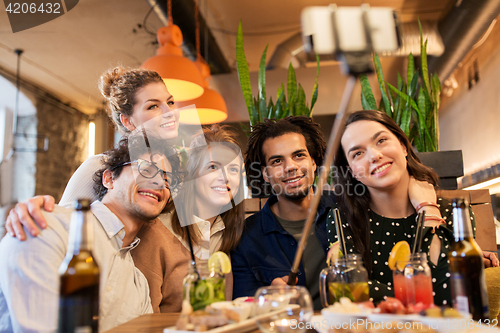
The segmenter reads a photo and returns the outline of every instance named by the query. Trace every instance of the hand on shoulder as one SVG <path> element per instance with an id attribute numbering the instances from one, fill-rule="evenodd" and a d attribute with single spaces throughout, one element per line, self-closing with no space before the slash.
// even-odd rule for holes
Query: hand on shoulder
<path id="1" fill-rule="evenodd" d="M 42 213 L 42 208 L 46 211 L 50 212 L 54 209 L 55 201 L 53 197 L 49 195 L 40 195 L 29 199 L 22 203 L 17 203 L 15 207 L 10 211 L 7 219 L 5 225 L 6 230 L 8 234 L 21 240 L 26 240 L 26 235 L 23 226 L 29 231 L 32 236 L 36 237 L 38 234 L 38 226 L 43 229 L 48 225 Z"/>
<path id="2" fill-rule="evenodd" d="M 433 185 L 425 181 L 421 181 L 417 180 L 411 175 L 409 182 L 409 198 L 412 205 L 416 210 L 423 202 L 430 203 L 437 203 L 437 195 Z"/>

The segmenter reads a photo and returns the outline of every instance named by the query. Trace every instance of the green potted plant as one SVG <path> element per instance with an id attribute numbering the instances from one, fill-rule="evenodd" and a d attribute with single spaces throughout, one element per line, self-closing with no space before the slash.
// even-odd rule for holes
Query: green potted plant
<path id="1" fill-rule="evenodd" d="M 421 66 L 420 70 L 416 70 L 414 57 L 411 53 L 408 57 L 408 65 L 406 75 L 406 82 L 400 74 L 397 75 L 397 85 L 395 86 L 385 81 L 378 54 L 373 55 L 374 66 L 381 98 L 377 106 L 367 75 L 360 76 L 361 88 L 361 102 L 364 110 L 378 110 L 386 112 L 400 127 L 408 137 L 418 152 L 423 163 L 433 168 L 441 178 L 440 184 L 443 189 L 456 189 L 456 178 L 463 175 L 463 160 L 461 151 L 451 151 L 439 152 L 439 133 L 438 114 L 440 103 L 441 86 L 437 74 L 429 75 L 427 64 L 427 40 L 423 41 L 422 30 L 420 25 L 420 38 Z"/>
<path id="2" fill-rule="evenodd" d="M 312 116 L 313 108 L 317 100 L 318 92 L 319 57 L 316 57 L 317 64 L 316 77 L 310 106 L 308 105 L 303 87 L 297 83 L 296 74 L 291 62 L 288 68 L 287 88 L 287 96 L 285 93 L 285 87 L 283 83 L 277 92 L 276 101 L 274 103 L 271 96 L 267 102 L 266 89 L 265 64 L 268 45 L 264 50 L 260 60 L 258 76 L 258 96 L 253 96 L 248 65 L 244 51 L 242 25 L 240 21 L 238 29 L 236 44 L 236 55 L 238 78 L 248 111 L 250 123 L 250 127 L 240 124 L 248 136 L 254 125 L 267 119 L 280 119 L 290 116 Z M 267 197 L 271 194 L 271 190 L 269 186 L 264 183 L 262 192 L 258 187 L 251 186 L 252 194 L 253 197 Z"/>
<path id="3" fill-rule="evenodd" d="M 295 71 L 291 63 L 288 68 L 287 91 L 288 97 L 286 97 L 284 83 L 278 90 L 275 104 L 272 97 L 267 102 L 266 90 L 265 65 L 267 50 L 267 45 L 260 60 L 258 76 L 258 96 L 253 96 L 251 85 L 248 65 L 244 51 L 242 26 L 240 21 L 238 29 L 236 44 L 236 57 L 238 77 L 249 115 L 250 123 L 250 128 L 246 128 L 247 132 L 257 123 L 261 122 L 265 119 L 280 119 L 289 116 L 312 116 L 313 108 L 318 96 L 319 59 L 317 56 L 317 66 L 316 77 L 310 106 L 308 105 L 303 87 L 297 83 Z"/>

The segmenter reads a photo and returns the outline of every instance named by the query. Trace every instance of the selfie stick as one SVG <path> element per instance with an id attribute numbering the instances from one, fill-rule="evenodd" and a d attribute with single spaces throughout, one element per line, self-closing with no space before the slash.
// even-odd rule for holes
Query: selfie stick
<path id="1" fill-rule="evenodd" d="M 301 238 L 297 250 L 292 268 L 288 280 L 288 285 L 292 286 L 296 284 L 296 280 L 303 253 L 311 227 L 315 219 L 317 210 L 325 182 L 330 171 L 330 166 L 336 153 L 340 144 L 341 136 L 343 132 L 348 114 L 347 108 L 354 88 L 356 83 L 357 77 L 351 74 L 348 78 L 340 104 L 339 111 L 336 116 L 326 150 L 327 154 L 324 160 L 323 165 L 320 169 L 318 180 L 307 218 L 303 229 Z"/>
<path id="2" fill-rule="evenodd" d="M 371 54 L 373 50 L 370 27 L 367 14 L 369 6 L 362 6 L 362 18 L 366 42 L 366 49 L 360 52 L 342 52 L 337 44 L 338 53 L 337 58 L 342 59 L 342 63 L 349 74 L 345 88 L 343 93 L 338 112 L 335 119 L 329 139 L 323 164 L 319 171 L 319 175 L 315 191 L 297 250 L 288 280 L 288 285 L 293 286 L 295 285 L 300 264 L 309 233 L 316 216 L 317 210 L 325 183 L 330 171 L 330 167 L 340 145 L 341 137 L 345 129 L 347 117 L 349 113 L 347 110 L 357 79 L 361 74 L 365 74 L 373 71 L 371 68 Z M 336 27 L 336 6 L 332 12 L 332 18 L 333 26 Z M 337 32 L 334 28 L 333 33 L 337 41 L 339 40 Z"/>

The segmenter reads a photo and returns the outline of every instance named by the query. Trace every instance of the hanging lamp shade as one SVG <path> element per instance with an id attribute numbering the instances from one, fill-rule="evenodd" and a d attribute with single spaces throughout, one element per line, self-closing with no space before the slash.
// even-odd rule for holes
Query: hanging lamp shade
<path id="1" fill-rule="evenodd" d="M 176 103 L 179 108 L 191 105 L 195 107 L 183 109 L 180 113 L 180 122 L 186 124 L 197 124 L 199 118 L 199 122 L 203 125 L 216 123 L 224 121 L 227 117 L 227 108 L 224 100 L 220 94 L 209 88 L 205 88 L 204 92 L 202 96 L 194 100 Z"/>
<path id="2" fill-rule="evenodd" d="M 146 60 L 141 67 L 145 69 L 156 71 L 163 79 L 169 91 L 173 96 L 175 101 L 182 101 L 191 100 L 201 96 L 204 91 L 204 80 L 196 64 L 183 56 L 181 48 L 183 37 L 180 28 L 176 25 L 172 25 L 160 28 L 158 31 L 157 36 L 160 46 L 157 51 L 157 55 Z"/>
<path id="3" fill-rule="evenodd" d="M 227 109 L 225 101 L 219 93 L 209 88 L 208 80 L 210 79 L 210 70 L 208 66 L 201 56 L 199 56 L 195 63 L 204 79 L 204 93 L 199 97 L 192 100 L 176 103 L 179 108 L 184 108 L 180 113 L 180 122 L 186 124 L 212 124 L 224 121 L 227 117 Z M 191 108 L 187 106 L 195 106 Z"/>

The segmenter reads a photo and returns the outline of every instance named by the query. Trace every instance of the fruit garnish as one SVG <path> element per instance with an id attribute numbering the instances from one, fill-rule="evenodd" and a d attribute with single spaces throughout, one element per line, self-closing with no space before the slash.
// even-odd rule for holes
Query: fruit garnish
<path id="1" fill-rule="evenodd" d="M 401 301 L 395 298 L 391 297 L 387 297 L 382 301 L 378 304 L 377 308 L 380 309 L 380 313 L 405 314 L 407 313 L 407 312 L 405 307 Z"/>
<path id="2" fill-rule="evenodd" d="M 208 277 L 195 281 L 193 288 L 190 295 L 190 302 L 194 311 L 198 310 L 203 309 L 208 305 L 218 301 L 225 301 L 225 287 L 224 278 L 216 278 Z"/>
<path id="3" fill-rule="evenodd" d="M 421 312 L 422 315 L 429 317 L 442 317 L 442 311 L 440 307 L 434 306 L 436 307 L 431 307 Z"/>
<path id="4" fill-rule="evenodd" d="M 461 318 L 462 316 L 462 314 L 460 312 L 453 308 L 447 307 L 446 306 L 443 310 L 442 315 L 443 313 L 443 317 L 452 318 Z"/>
<path id="5" fill-rule="evenodd" d="M 403 270 L 409 260 L 411 252 L 409 244 L 405 241 L 401 241 L 396 243 L 392 249 L 388 261 L 388 265 L 391 270 L 395 270 L 396 266 L 398 270 Z"/>
<path id="6" fill-rule="evenodd" d="M 223 274 L 228 274 L 231 270 L 231 262 L 227 254 L 221 251 L 217 251 L 211 255 L 208 261 L 208 266 L 209 268 L 214 267 L 218 270 L 221 270 L 217 272 Z"/>
<path id="7" fill-rule="evenodd" d="M 363 296 L 366 295 L 365 298 L 366 299 L 370 298 L 369 297 L 369 287 L 367 283 L 358 283 L 352 290 L 352 295 L 355 301 L 357 301 L 363 299 Z"/>
<path id="8" fill-rule="evenodd" d="M 337 260 L 343 256 L 343 254 L 341 250 L 340 249 L 340 245 L 339 241 L 336 242 L 331 244 L 330 250 L 328 251 L 327 256 L 326 262 L 329 267 L 331 263 Z"/>

